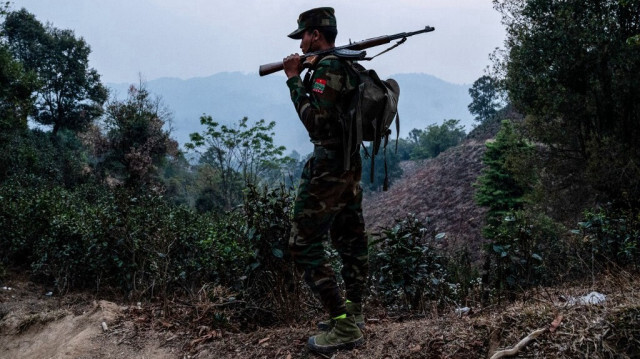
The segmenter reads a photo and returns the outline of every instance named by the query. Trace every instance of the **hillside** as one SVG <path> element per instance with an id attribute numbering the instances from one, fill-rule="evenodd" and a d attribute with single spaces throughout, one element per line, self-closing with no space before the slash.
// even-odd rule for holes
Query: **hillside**
<path id="1" fill-rule="evenodd" d="M 402 219 L 408 214 L 413 214 L 424 223 L 429 222 L 436 233 L 446 233 L 445 243 L 455 247 L 464 246 L 472 253 L 480 253 L 481 241 L 481 232 L 485 210 L 476 205 L 473 198 L 474 192 L 473 184 L 482 170 L 482 158 L 485 148 L 484 142 L 476 140 L 468 140 L 459 146 L 450 149 L 433 158 L 418 162 L 405 162 L 403 176 L 393 184 L 387 192 L 377 192 L 365 197 L 363 205 L 365 218 L 369 231 L 376 232 L 378 228 L 392 226 L 395 219 Z"/>

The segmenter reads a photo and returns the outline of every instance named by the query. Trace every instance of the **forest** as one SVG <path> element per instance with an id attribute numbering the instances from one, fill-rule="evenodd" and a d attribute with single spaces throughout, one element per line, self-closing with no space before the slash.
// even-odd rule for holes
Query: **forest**
<path id="1" fill-rule="evenodd" d="M 203 128 L 182 147 L 171 137 L 170 110 L 140 82 L 131 86 L 125 99 L 115 99 L 101 81 L 99 71 L 89 66 L 90 45 L 79 34 L 41 22 L 26 9 L 12 9 L 7 2 L 0 10 L 0 283 L 21 273 L 58 296 L 79 292 L 157 305 L 165 319 L 179 314 L 175 302 L 209 303 L 209 316 L 194 323 L 212 328 L 251 332 L 261 328 L 289 325 L 317 317 L 323 312 L 293 266 L 287 246 L 291 228 L 290 217 L 298 179 L 307 158 L 273 142 L 275 120 L 232 119 L 232 126 L 205 114 L 199 119 Z M 492 53 L 493 66 L 473 83 L 469 107 L 477 126 L 467 134 L 455 118 L 411 131 L 409 137 L 391 141 L 385 155 L 375 157 L 375 182 L 369 182 L 370 159 L 363 160 L 363 188 L 371 197 L 381 190 L 386 160 L 392 188 L 403 175 L 401 163 L 422 163 L 475 138 L 486 142 L 473 204 L 487 213 L 477 240 L 482 246 L 481 253 L 459 250 L 454 252 L 441 245 L 446 233 L 435 231 L 424 219 L 409 215 L 393 219 L 395 224 L 370 233 L 370 312 L 409 317 L 460 307 L 484 308 L 517 301 L 534 288 L 560 286 L 600 275 L 638 274 L 640 257 L 640 0 L 578 1 L 534 0 L 493 0 L 507 30 L 506 46 Z M 637 357 L 640 337 L 632 332 L 613 348 L 600 347 L 593 357 Z M 640 309 L 636 304 L 629 314 L 637 328 Z M 569 357 L 581 357 L 581 351 L 564 353 Z M 339 269 L 337 254 L 328 249 Z"/>

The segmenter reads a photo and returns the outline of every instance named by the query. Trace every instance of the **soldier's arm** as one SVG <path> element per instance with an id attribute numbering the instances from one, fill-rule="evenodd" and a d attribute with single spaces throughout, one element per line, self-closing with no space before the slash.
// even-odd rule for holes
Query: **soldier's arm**
<path id="1" fill-rule="evenodd" d="M 336 103 L 344 84 L 344 74 L 330 67 L 328 61 L 322 61 L 315 71 L 312 80 L 310 96 L 307 94 L 300 76 L 295 76 L 288 79 L 287 84 L 290 90 L 291 98 L 293 102 L 300 119 L 307 130 L 311 134 L 315 133 L 317 129 L 323 127 L 323 122 L 331 118 L 335 118 Z"/>

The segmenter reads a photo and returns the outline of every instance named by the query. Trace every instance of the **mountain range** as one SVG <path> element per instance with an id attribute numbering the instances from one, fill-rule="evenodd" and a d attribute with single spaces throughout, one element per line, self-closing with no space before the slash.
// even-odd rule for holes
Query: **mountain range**
<path id="1" fill-rule="evenodd" d="M 280 74 L 262 77 L 255 74 L 248 74 L 237 72 L 223 72 L 211 76 L 186 79 L 170 78 L 161 78 L 144 82 L 144 86 L 172 113 L 172 136 L 182 145 L 188 141 L 190 133 L 204 131 L 199 119 L 203 114 L 211 115 L 215 121 L 232 126 L 244 117 L 248 117 L 250 123 L 263 119 L 276 122 L 274 141 L 278 145 L 284 145 L 288 152 L 295 150 L 302 154 L 310 153 L 312 147 L 304 128 L 298 119 L 285 84 L 286 78 Z M 458 119 L 468 132 L 472 129 L 473 119 L 467 108 L 471 100 L 468 90 L 470 86 L 448 83 L 429 74 L 399 74 L 391 76 L 399 83 L 401 90 L 398 109 L 401 127 L 400 136 L 405 138 L 412 129 L 423 129 L 432 124 L 440 124 L 447 119 Z M 124 83 L 114 84 L 107 84 L 116 99 L 124 99 L 131 84 Z"/>

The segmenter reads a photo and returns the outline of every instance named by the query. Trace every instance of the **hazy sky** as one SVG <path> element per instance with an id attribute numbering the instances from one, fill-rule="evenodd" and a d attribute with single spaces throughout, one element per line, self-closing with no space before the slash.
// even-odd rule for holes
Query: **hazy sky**
<path id="1" fill-rule="evenodd" d="M 339 30 L 336 46 L 382 35 L 419 30 L 428 25 L 436 28 L 435 32 L 414 36 L 397 49 L 374 60 L 368 66 L 376 69 L 383 76 L 399 73 L 427 73 L 447 81 L 460 84 L 470 84 L 483 74 L 490 62 L 487 56 L 497 47 L 501 47 L 504 39 L 504 29 L 490 0 L 354 0 L 332 1 L 289 0 L 12 0 L 14 10 L 24 7 L 44 23 L 49 22 L 58 28 L 74 30 L 76 35 L 85 39 L 92 48 L 90 58 L 91 66 L 98 70 L 104 82 L 119 82 L 136 83 L 140 73 L 145 80 L 167 77 L 187 78 L 208 76 L 219 72 L 234 71 L 257 74 L 259 65 L 280 60 L 287 55 L 299 51 L 299 42 L 285 36 L 295 29 L 299 13 L 313 7 L 330 6 L 335 7 Z M 385 48 L 381 46 L 367 51 L 370 56 Z"/>

